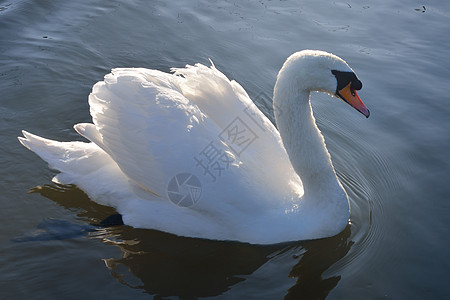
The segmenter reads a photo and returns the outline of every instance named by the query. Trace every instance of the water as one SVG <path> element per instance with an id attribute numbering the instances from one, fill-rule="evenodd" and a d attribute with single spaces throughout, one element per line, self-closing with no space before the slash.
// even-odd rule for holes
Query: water
<path id="1" fill-rule="evenodd" d="M 2 192 L 0 196 L 0 295 L 2 299 L 80 298 L 143 299 L 159 296 L 172 298 L 315 299 L 449 299 L 450 262 L 448 257 L 449 237 L 450 188 L 447 174 L 450 170 L 449 59 L 450 3 L 416 0 L 352 2 L 284 1 L 95 1 L 7 1 L 0 1 L 0 118 Z M 90 121 L 87 100 L 92 85 L 113 67 L 145 67 L 163 70 L 200 62 L 207 64 L 209 58 L 228 76 L 240 82 L 267 115 L 271 115 L 271 94 L 277 72 L 287 56 L 299 49 L 325 49 L 344 58 L 356 71 L 364 86 L 360 95 L 373 114 L 367 120 L 343 103 L 320 94 L 313 94 L 313 107 L 338 174 L 351 199 L 351 224 L 340 235 L 327 239 L 263 247 L 237 243 L 216 242 L 176 237 L 155 231 L 134 229 L 124 226 L 111 229 L 93 229 L 89 226 L 115 211 L 92 203 L 79 189 L 50 184 L 55 173 L 33 154 L 21 146 L 16 139 L 22 129 L 59 140 L 82 140 L 72 129 L 73 124 Z"/>

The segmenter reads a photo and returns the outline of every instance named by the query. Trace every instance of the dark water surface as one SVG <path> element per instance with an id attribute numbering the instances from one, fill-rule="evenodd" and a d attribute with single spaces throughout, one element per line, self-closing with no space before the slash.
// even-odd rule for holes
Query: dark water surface
<path id="1" fill-rule="evenodd" d="M 0 299 L 147 299 L 152 295 L 172 298 L 293 299 L 449 299 L 450 195 L 450 59 L 450 3 L 443 1 L 368 1 L 364 2 L 292 1 L 17 1 L 0 1 L 0 157 L 1 169 L 0 220 Z M 354 68 L 364 85 L 360 95 L 373 114 L 367 120 L 343 103 L 320 94 L 312 95 L 315 114 L 339 176 L 351 199 L 351 224 L 339 235 L 328 239 L 262 247 L 238 243 L 208 241 L 176 237 L 168 234 L 122 226 L 110 229 L 100 229 L 90 226 L 115 211 L 95 204 L 76 188 L 50 184 L 55 172 L 16 141 L 21 129 L 58 140 L 82 140 L 72 129 L 73 124 L 90 121 L 87 100 L 91 87 L 114 67 L 144 67 L 165 70 L 199 62 L 207 64 L 209 58 L 230 78 L 237 79 L 268 116 L 272 114 L 271 95 L 277 72 L 286 58 L 295 51 L 308 48 L 326 50 L 341 56 Z"/>

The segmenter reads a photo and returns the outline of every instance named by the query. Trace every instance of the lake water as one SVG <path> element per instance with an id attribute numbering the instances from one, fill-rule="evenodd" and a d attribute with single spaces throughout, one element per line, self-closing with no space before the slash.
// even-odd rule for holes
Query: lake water
<path id="1" fill-rule="evenodd" d="M 0 4 L 0 157 L 1 169 L 0 220 L 0 299 L 147 299 L 208 298 L 233 299 L 449 299 L 450 265 L 449 255 L 450 239 L 450 59 L 450 2 L 430 0 L 366 1 L 169 1 L 26 1 L 2 0 Z M 56 173 L 35 155 L 21 146 L 16 139 L 22 129 L 57 140 L 82 140 L 72 128 L 73 124 L 90 121 L 87 100 L 91 87 L 114 67 L 144 67 L 164 70 L 198 62 L 208 64 L 208 57 L 230 78 L 237 80 L 268 116 L 272 115 L 271 96 L 277 73 L 287 56 L 300 49 L 321 49 L 337 54 L 350 64 L 364 84 L 359 94 L 372 113 L 368 120 L 343 103 L 325 95 L 314 94 L 312 98 L 316 118 L 324 135 L 336 169 L 351 201 L 351 223 L 344 232 L 332 238 L 264 247 L 245 244 L 182 238 L 164 233 L 121 226 L 109 229 L 95 229 L 89 225 L 115 212 L 111 209 L 94 204 L 76 187 L 52 185 L 51 179 Z"/>

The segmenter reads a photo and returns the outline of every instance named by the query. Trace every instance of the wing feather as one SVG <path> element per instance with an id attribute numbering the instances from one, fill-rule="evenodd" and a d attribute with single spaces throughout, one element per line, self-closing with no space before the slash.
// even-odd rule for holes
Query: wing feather
<path id="1" fill-rule="evenodd" d="M 296 185 L 301 193 L 301 181 L 293 170 L 277 129 L 273 125 L 253 103 L 243 88 L 236 81 L 231 81 L 213 66 L 209 67 L 198 64 L 181 69 L 174 69 L 174 74 L 170 74 L 148 69 L 114 69 L 100 82 L 94 85 L 93 90 L 89 97 L 90 110 L 94 125 L 79 124 L 75 127 L 80 133 L 99 146 L 110 155 L 124 173 L 137 185 L 162 197 L 167 197 L 167 185 L 171 178 L 180 173 L 195 170 L 194 158 L 212 141 L 218 140 L 217 146 L 223 152 L 232 153 L 240 172 L 251 179 L 252 184 L 268 186 L 272 183 L 273 190 L 282 194 L 282 190 L 292 189 L 292 184 Z"/>

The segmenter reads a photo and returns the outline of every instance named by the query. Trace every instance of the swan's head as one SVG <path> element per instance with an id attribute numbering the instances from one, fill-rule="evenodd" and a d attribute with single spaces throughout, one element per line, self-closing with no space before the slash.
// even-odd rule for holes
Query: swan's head
<path id="1" fill-rule="evenodd" d="M 314 50 L 303 50 L 292 55 L 287 59 L 279 75 L 280 76 L 286 75 L 296 79 L 294 82 L 304 89 L 310 91 L 318 91 L 327 93 L 344 101 L 367 117 L 371 114 L 356 92 L 362 88 L 362 84 L 354 72 L 344 60 L 333 54 L 322 51 Z"/>

